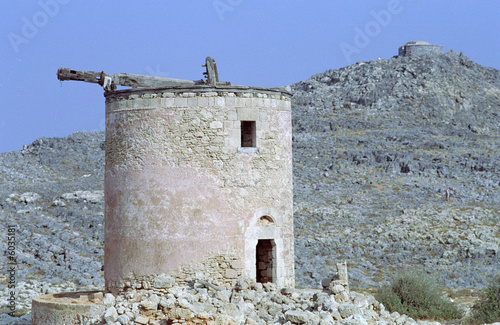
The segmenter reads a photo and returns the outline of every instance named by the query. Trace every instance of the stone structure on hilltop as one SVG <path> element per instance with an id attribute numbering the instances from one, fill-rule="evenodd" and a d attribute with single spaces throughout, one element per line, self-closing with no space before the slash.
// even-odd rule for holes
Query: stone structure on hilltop
<path id="1" fill-rule="evenodd" d="M 410 41 L 403 46 L 399 47 L 398 56 L 416 56 L 426 54 L 443 54 L 443 47 L 439 45 L 433 45 L 425 41 Z"/>

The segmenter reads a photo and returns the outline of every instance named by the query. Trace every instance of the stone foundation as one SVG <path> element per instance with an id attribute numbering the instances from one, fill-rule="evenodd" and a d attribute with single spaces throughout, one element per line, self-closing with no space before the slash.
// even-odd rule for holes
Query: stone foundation
<path id="1" fill-rule="evenodd" d="M 236 284 L 237 278 L 242 277 L 244 263 L 236 255 L 217 255 L 209 258 L 203 263 L 192 266 L 184 267 L 179 271 L 169 274 L 164 274 L 130 277 L 121 282 L 107 282 L 107 290 L 115 294 L 131 289 L 139 290 L 160 289 L 166 289 L 175 286 L 182 286 L 190 284 L 198 280 L 206 281 L 214 285 L 228 289 L 233 288 Z"/>

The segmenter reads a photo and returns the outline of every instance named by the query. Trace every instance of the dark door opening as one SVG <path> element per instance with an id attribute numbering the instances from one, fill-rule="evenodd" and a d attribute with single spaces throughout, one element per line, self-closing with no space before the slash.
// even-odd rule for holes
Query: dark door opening
<path id="1" fill-rule="evenodd" d="M 275 254 L 275 246 L 274 241 L 269 239 L 263 240 L 258 240 L 256 251 L 256 281 L 262 283 L 269 282 L 273 282 L 273 275 L 275 271 L 275 262 L 276 258 Z"/>

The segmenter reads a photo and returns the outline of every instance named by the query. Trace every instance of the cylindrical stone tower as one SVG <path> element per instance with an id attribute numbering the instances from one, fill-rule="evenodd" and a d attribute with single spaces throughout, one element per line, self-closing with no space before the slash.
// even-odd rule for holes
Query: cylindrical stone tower
<path id="1" fill-rule="evenodd" d="M 398 48 L 398 56 L 407 56 L 411 57 L 412 56 L 427 55 L 431 54 L 436 55 L 443 54 L 443 47 L 439 45 L 433 45 L 425 41 L 411 41 Z"/>
<path id="2" fill-rule="evenodd" d="M 206 280 L 217 285 L 234 285 L 237 277 L 245 276 L 260 282 L 273 282 L 280 286 L 289 287 L 294 286 L 294 258 L 292 164 L 292 138 L 290 93 L 283 89 L 224 85 L 194 85 L 187 87 L 153 88 L 138 88 L 106 92 L 105 251 L 105 273 L 106 289 L 116 291 L 130 286 L 137 287 L 151 285 L 159 274 L 168 274 L 180 284 L 197 279 Z"/>

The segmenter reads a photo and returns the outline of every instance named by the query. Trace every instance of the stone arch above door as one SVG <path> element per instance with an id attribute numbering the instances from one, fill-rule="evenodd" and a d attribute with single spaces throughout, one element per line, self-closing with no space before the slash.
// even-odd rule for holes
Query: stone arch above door
<path id="1" fill-rule="evenodd" d="M 256 224 L 257 227 L 265 227 L 274 226 L 275 224 L 274 219 L 271 217 L 267 215 L 264 215 L 259 218 Z"/>

